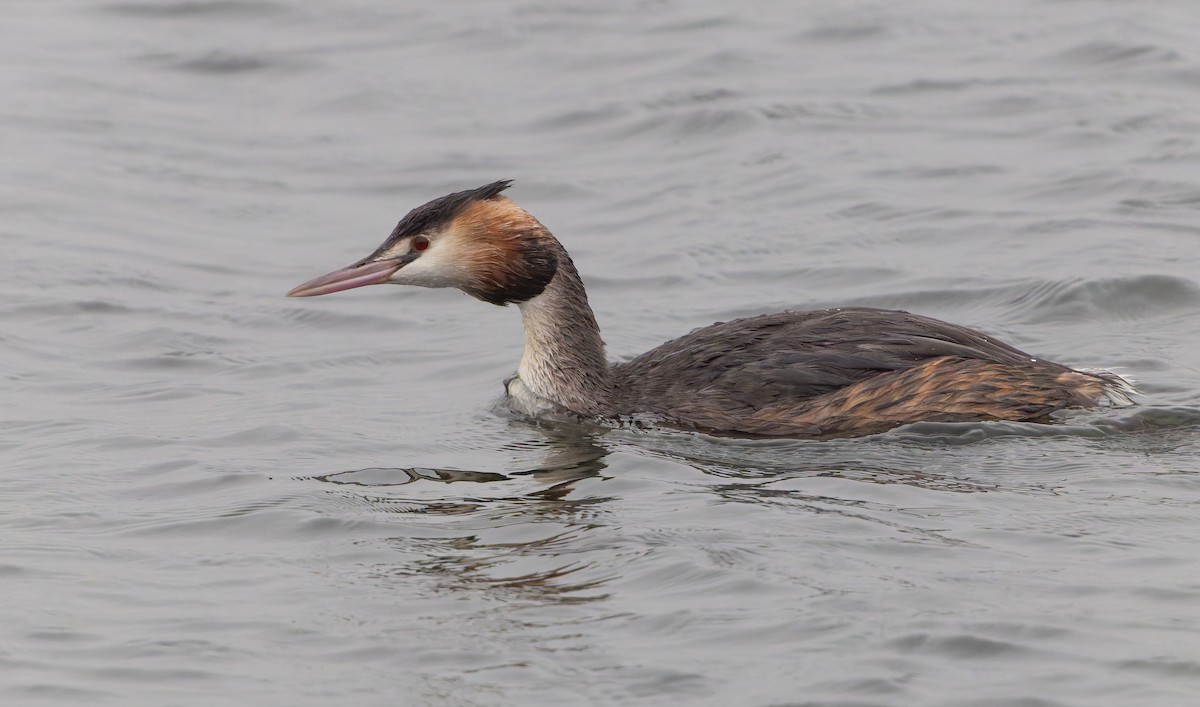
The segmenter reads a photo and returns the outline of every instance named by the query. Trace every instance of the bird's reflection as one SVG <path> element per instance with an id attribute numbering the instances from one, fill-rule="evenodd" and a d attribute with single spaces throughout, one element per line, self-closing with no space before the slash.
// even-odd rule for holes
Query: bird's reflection
<path id="1" fill-rule="evenodd" d="M 534 424 L 513 420 L 510 427 L 520 426 L 527 436 L 532 431 L 535 437 L 503 445 L 496 451 L 525 454 L 532 450 L 541 453 L 542 461 L 534 466 L 513 471 L 497 471 L 419 466 L 362 468 L 315 475 L 307 478 L 327 483 L 380 489 L 405 486 L 420 482 L 490 484 L 516 481 L 523 478 L 538 483 L 540 487 L 524 496 L 549 500 L 563 498 L 577 482 L 583 479 L 600 476 L 606 465 L 603 458 L 610 452 L 598 442 L 604 431 L 584 426 L 567 424 Z"/>
<path id="2" fill-rule="evenodd" d="M 604 597 L 597 591 L 613 576 L 597 562 L 594 535 L 613 530 L 605 525 L 603 507 L 614 498 L 597 493 L 594 487 L 572 494 L 584 480 L 602 478 L 608 449 L 599 442 L 603 433 L 576 425 L 535 424 L 514 420 L 502 431 L 510 441 L 497 450 L 517 459 L 540 455 L 531 465 L 513 470 L 476 470 L 422 466 L 374 467 L 333 472 L 306 478 L 336 486 L 354 506 L 405 518 L 395 536 L 381 541 L 391 549 L 391 558 L 371 567 L 370 577 L 405 582 L 416 575 L 435 582 L 443 592 L 488 590 L 540 601 L 585 602 Z M 444 485 L 457 484 L 453 491 Z"/>
<path id="3" fill-rule="evenodd" d="M 461 482 L 483 483 L 508 480 L 510 477 L 502 473 L 440 468 L 414 467 L 369 467 L 361 469 L 337 472 L 310 477 L 315 480 L 329 483 L 377 488 L 406 485 L 420 481 L 432 481 L 448 483 Z"/>

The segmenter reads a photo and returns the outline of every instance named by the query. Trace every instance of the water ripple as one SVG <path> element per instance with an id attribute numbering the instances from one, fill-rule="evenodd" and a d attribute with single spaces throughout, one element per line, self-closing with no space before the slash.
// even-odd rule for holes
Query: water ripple
<path id="1" fill-rule="evenodd" d="M 1084 43 L 1058 53 L 1056 58 L 1062 62 L 1086 66 L 1101 65 L 1134 66 L 1177 63 L 1181 58 L 1178 53 L 1171 49 L 1152 45 L 1139 45 L 1098 40 Z"/>
<path id="2" fill-rule="evenodd" d="M 159 53 L 142 55 L 139 60 L 177 71 L 202 75 L 211 75 L 216 76 L 266 72 L 282 69 L 294 69 L 300 66 L 293 57 L 269 56 L 263 54 L 235 53 L 224 51 L 210 51 L 202 53 L 189 55 L 170 53 Z"/>
<path id="3" fill-rule="evenodd" d="M 181 0 L 164 2 L 121 2 L 105 5 L 103 10 L 116 14 L 137 18 L 183 19 L 187 18 L 238 19 L 249 17 L 275 16 L 285 11 L 282 5 L 264 0 Z"/>

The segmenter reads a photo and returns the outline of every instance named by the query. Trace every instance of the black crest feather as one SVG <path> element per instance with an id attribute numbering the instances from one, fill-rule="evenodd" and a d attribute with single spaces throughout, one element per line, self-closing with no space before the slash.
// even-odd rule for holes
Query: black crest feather
<path id="1" fill-rule="evenodd" d="M 435 199 L 412 210 L 401 219 L 384 245 L 386 246 L 398 239 L 424 232 L 434 231 L 444 226 L 454 219 L 466 206 L 474 202 L 494 198 L 511 185 L 512 180 L 501 180 L 474 189 L 457 192 Z"/>

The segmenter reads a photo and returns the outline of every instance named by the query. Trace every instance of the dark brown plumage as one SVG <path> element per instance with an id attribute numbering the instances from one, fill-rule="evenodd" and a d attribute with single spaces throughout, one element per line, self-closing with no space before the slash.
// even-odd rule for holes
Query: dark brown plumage
<path id="1" fill-rule="evenodd" d="M 651 413 L 700 429 L 756 435 L 830 435 L 876 431 L 916 421 L 1041 420 L 1058 409 L 1099 405 L 1105 394 L 1106 378 L 1036 358 L 967 328 L 904 312 L 862 308 L 844 308 L 814 311 L 788 311 L 711 325 L 669 342 L 611 370 L 616 402 L 621 414 Z"/>
<path id="2" fill-rule="evenodd" d="M 782 312 L 710 325 L 664 344 L 626 363 L 610 366 L 583 284 L 568 253 L 542 224 L 503 195 L 506 181 L 442 197 L 410 212 L 372 256 L 294 288 L 290 296 L 312 296 L 384 282 L 432 287 L 454 287 L 492 304 L 518 303 L 525 323 L 525 351 L 516 375 L 506 385 L 513 408 L 531 416 L 550 414 L 600 418 L 647 415 L 672 426 L 746 436 L 828 436 L 870 433 L 917 421 L 1044 420 L 1052 413 L 1066 408 L 1129 404 L 1130 385 L 1108 371 L 1080 371 L 1039 359 L 970 329 L 906 312 L 861 308 Z"/>

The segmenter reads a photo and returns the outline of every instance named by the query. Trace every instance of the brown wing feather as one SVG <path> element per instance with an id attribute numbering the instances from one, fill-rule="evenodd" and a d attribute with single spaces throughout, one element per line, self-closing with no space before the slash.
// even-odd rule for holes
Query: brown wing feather
<path id="1" fill-rule="evenodd" d="M 919 420 L 1039 419 L 1060 408 L 1095 404 L 1102 394 L 1103 380 L 1033 356 L 964 327 L 903 312 L 863 308 L 786 312 L 715 324 L 676 339 L 613 369 L 622 413 L 652 412 L 692 427 L 767 435 L 832 434 L 890 427 Z"/>
<path id="2" fill-rule="evenodd" d="M 789 435 L 803 428 L 812 434 L 832 435 L 885 429 L 918 421 L 1039 420 L 1060 409 L 1095 405 L 1102 395 L 1102 382 L 1086 374 L 1045 366 L 1029 369 L 975 359 L 935 358 L 911 369 L 878 375 L 829 394 L 795 404 L 781 403 L 761 408 L 739 427 L 743 432 L 765 435 Z"/>

